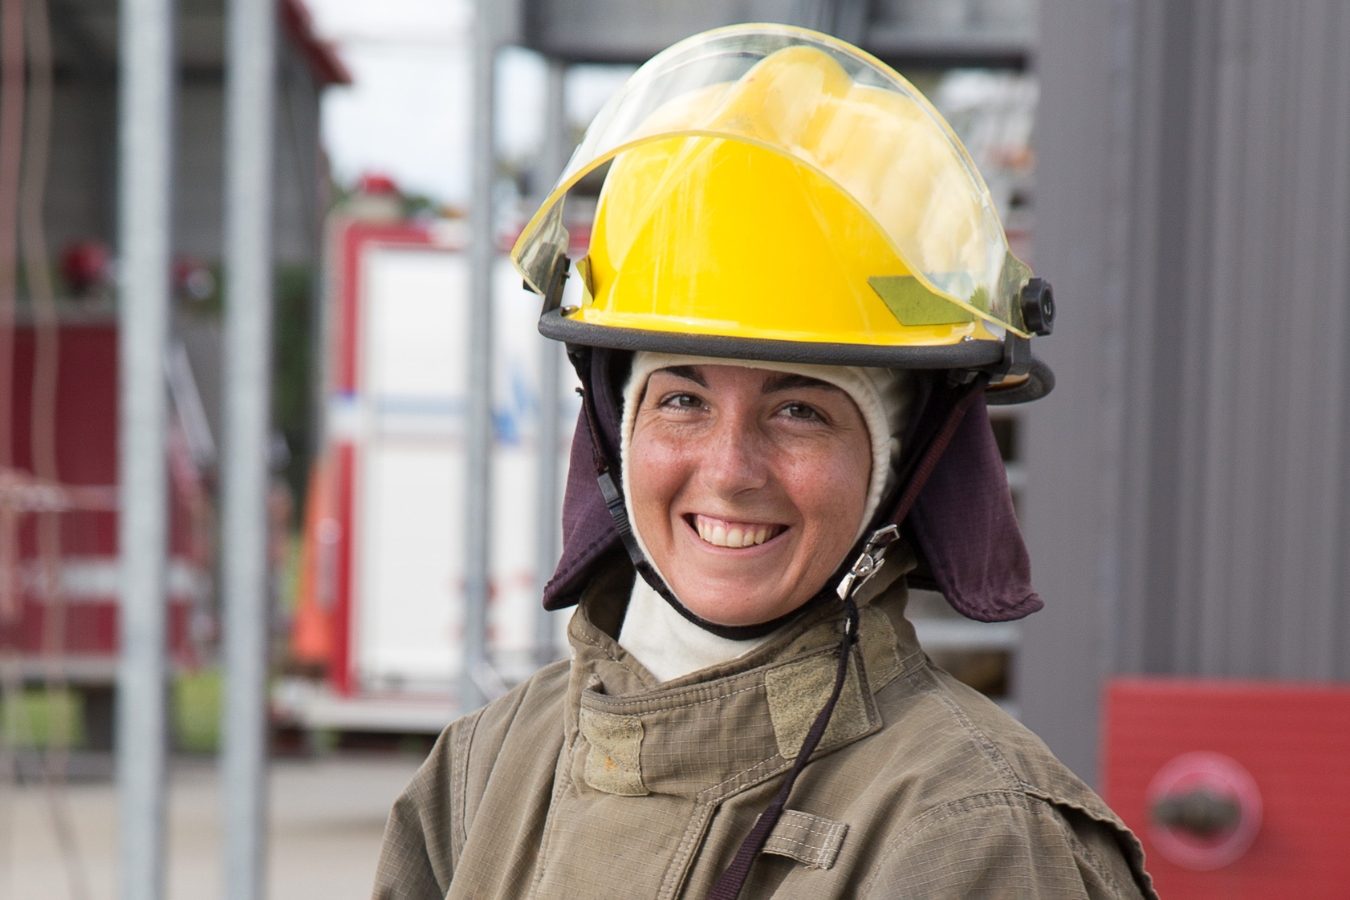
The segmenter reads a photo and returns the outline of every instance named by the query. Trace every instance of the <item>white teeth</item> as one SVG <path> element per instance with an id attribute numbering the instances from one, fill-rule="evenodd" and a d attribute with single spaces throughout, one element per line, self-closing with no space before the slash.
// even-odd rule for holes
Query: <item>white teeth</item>
<path id="1" fill-rule="evenodd" d="M 741 548 L 754 546 L 764 543 L 774 532 L 773 526 L 735 525 L 717 520 L 710 520 L 700 515 L 694 517 L 694 524 L 699 537 L 704 541 L 715 546 L 734 548 Z"/>

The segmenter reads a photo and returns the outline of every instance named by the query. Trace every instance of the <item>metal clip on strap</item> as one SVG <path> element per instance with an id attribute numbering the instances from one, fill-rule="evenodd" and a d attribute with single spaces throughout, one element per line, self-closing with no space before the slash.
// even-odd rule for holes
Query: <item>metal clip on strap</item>
<path id="1" fill-rule="evenodd" d="M 893 524 L 874 531 L 863 550 L 849 571 L 840 582 L 837 592 L 841 600 L 847 600 L 882 568 L 887 547 L 899 539 L 899 531 L 897 526 Z"/>

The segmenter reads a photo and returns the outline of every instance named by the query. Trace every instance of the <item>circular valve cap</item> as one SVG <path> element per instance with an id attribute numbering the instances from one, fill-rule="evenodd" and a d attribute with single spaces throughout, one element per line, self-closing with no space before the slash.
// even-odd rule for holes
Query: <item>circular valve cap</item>
<path id="1" fill-rule="evenodd" d="M 1044 336 L 1052 333 L 1055 314 L 1055 308 L 1052 289 L 1048 281 L 1038 277 L 1032 277 L 1023 287 L 1021 293 L 1021 304 L 1024 323 L 1027 330 L 1034 334 Z"/>
<path id="2" fill-rule="evenodd" d="M 1214 870 L 1233 863 L 1249 848 L 1259 829 L 1262 815 L 1262 801 L 1255 782 L 1245 768 L 1228 756 L 1211 752 L 1192 752 L 1174 758 L 1158 771 L 1147 788 L 1146 799 L 1150 815 L 1149 836 L 1160 854 L 1174 864 L 1196 871 Z"/>

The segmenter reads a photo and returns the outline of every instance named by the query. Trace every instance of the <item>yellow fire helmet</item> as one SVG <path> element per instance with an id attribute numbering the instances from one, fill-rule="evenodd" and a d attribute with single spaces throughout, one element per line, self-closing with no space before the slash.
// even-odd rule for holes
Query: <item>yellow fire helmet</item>
<path id="1" fill-rule="evenodd" d="M 1012 255 L 985 183 L 948 123 L 908 81 L 883 63 L 845 42 L 809 30 L 779 25 L 744 25 L 713 30 L 679 42 L 644 64 L 598 114 L 551 193 L 518 238 L 511 256 L 529 288 L 545 297 L 539 330 L 546 336 L 582 345 L 808 363 L 986 371 L 995 379 L 989 402 L 1018 402 L 1042 397 L 1053 385 L 1053 374 L 1029 352 L 1029 337 L 1050 332 L 1055 311 L 1049 286 Z M 580 305 L 562 305 L 562 286 L 569 273 L 569 228 L 588 224 L 564 210 L 568 193 L 582 178 L 609 164 L 590 225 L 589 251 L 574 267 L 582 285 Z"/>

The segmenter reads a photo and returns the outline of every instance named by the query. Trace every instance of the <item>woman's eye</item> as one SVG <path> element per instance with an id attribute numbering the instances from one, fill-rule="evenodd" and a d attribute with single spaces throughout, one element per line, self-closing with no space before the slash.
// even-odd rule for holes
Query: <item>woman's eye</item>
<path id="1" fill-rule="evenodd" d="M 700 408 L 703 404 L 701 398 L 695 395 L 686 393 L 678 393 L 669 395 L 663 398 L 660 405 L 665 407 L 686 408 Z"/>
<path id="2" fill-rule="evenodd" d="M 809 420 L 822 418 L 814 407 L 801 403 L 792 403 L 784 407 L 783 410 L 789 417 L 796 419 Z"/>

